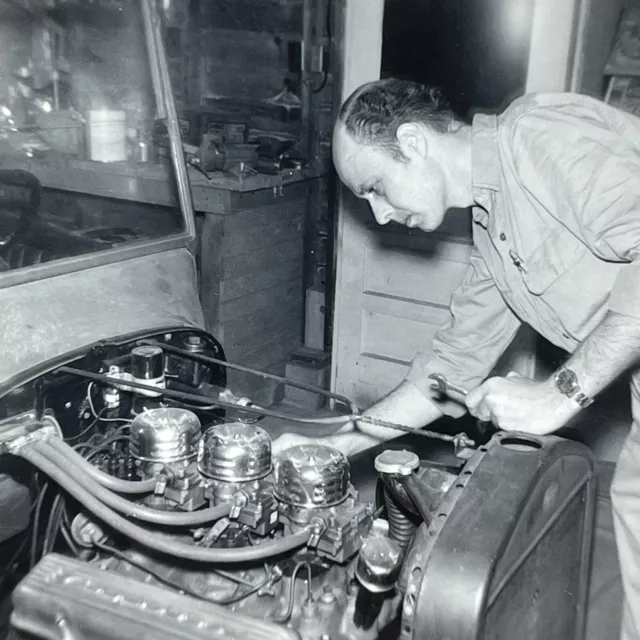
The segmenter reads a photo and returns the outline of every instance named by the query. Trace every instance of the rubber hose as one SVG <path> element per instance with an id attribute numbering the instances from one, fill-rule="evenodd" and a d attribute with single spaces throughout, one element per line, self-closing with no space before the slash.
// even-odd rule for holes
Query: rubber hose
<path id="1" fill-rule="evenodd" d="M 139 494 L 153 492 L 157 483 L 157 479 L 138 481 L 129 481 L 120 479 L 103 472 L 89 462 L 66 443 L 57 438 L 51 438 L 45 441 L 58 452 L 68 458 L 69 464 L 74 466 L 82 470 L 101 485 L 113 491 L 126 494 Z"/>
<path id="2" fill-rule="evenodd" d="M 355 626 L 360 629 L 369 630 L 373 625 L 379 616 L 388 593 L 376 593 L 368 591 L 366 588 L 362 587 L 358 590 L 354 610 L 353 621 Z"/>
<path id="3" fill-rule="evenodd" d="M 93 496 L 112 509 L 127 516 L 153 524 L 171 526 L 192 526 L 206 524 L 228 515 L 230 508 L 230 504 L 223 504 L 204 510 L 189 512 L 168 512 L 147 507 L 130 501 L 112 492 L 85 474 L 84 470 L 76 468 L 69 464 L 68 459 L 53 448 L 45 441 L 34 443 L 33 448 L 62 470 L 66 475 L 86 489 Z"/>
<path id="4" fill-rule="evenodd" d="M 416 524 L 407 513 L 395 500 L 389 490 L 385 486 L 384 493 L 384 498 L 389 526 L 389 537 L 397 543 L 403 550 L 407 549 L 417 528 Z"/>
<path id="5" fill-rule="evenodd" d="M 403 511 L 415 519 L 414 516 L 420 516 L 416 506 L 411 498 L 408 494 L 404 485 L 398 477 L 385 474 L 380 479 L 383 488 L 385 488 L 394 499 L 396 505 Z"/>
<path id="6" fill-rule="evenodd" d="M 430 525 L 432 518 L 432 512 L 433 508 L 428 498 L 428 490 L 418 478 L 413 474 L 403 478 L 403 482 L 406 493 L 413 502 L 420 515 L 427 526 Z"/>
<path id="7" fill-rule="evenodd" d="M 48 476 L 98 518 L 125 536 L 146 547 L 167 555 L 197 562 L 225 564 L 230 563 L 241 563 L 261 561 L 298 549 L 307 543 L 312 533 L 309 529 L 272 541 L 250 547 L 213 549 L 187 545 L 172 538 L 148 531 L 128 521 L 110 509 L 73 480 L 62 470 L 44 456 L 30 444 L 14 453 L 32 464 Z"/>

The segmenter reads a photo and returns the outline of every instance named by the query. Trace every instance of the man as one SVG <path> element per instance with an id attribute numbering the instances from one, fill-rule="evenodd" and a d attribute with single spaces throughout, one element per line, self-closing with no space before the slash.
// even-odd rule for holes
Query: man
<path id="1" fill-rule="evenodd" d="M 477 115 L 470 127 L 456 118 L 438 91 L 413 83 L 389 79 L 362 86 L 342 106 L 333 137 L 334 162 L 340 178 L 357 196 L 368 200 L 378 224 L 394 221 L 429 232 L 439 227 L 447 209 L 472 207 L 474 244 L 469 271 L 451 300 L 451 320 L 435 337 L 431 356 L 418 355 L 405 381 L 365 413 L 419 429 L 445 414 L 459 417 L 465 410 L 452 401 L 442 401 L 432 392 L 428 375 L 437 372 L 471 390 L 466 401 L 468 412 L 482 420 L 491 420 L 501 429 L 548 435 L 561 427 L 622 373 L 632 368 L 632 404 L 634 423 L 618 462 L 612 495 L 625 595 L 623 639 L 640 638 L 640 353 L 640 119 L 585 96 L 565 94 L 532 95 L 517 100 L 499 116 Z M 542 382 L 512 374 L 483 382 L 524 321 L 553 343 L 572 354 L 562 368 Z M 322 440 L 352 454 L 402 434 L 360 422 Z M 291 434 L 275 441 L 274 450 L 310 439 Z"/>

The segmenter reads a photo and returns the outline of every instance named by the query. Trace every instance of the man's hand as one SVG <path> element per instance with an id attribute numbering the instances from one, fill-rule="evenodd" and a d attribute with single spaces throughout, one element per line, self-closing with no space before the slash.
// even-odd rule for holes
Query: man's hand
<path id="1" fill-rule="evenodd" d="M 505 378 L 498 377 L 490 378 L 478 387 L 470 391 L 466 399 L 466 404 L 470 413 L 480 420 L 492 422 L 498 428 L 507 431 L 516 431 L 539 435 L 549 434 L 559 429 L 572 417 L 579 412 L 580 408 L 578 404 L 558 391 L 553 380 L 539 382 L 512 372 Z"/>

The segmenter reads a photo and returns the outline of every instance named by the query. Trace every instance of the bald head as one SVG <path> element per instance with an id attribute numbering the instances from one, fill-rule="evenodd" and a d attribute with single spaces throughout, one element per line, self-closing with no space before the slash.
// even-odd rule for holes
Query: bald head
<path id="1" fill-rule="evenodd" d="M 357 141 L 366 144 L 379 146 L 398 159 L 403 157 L 396 139 L 398 130 L 403 124 L 417 123 L 439 133 L 445 133 L 458 127 L 461 123 L 439 90 L 418 83 L 394 79 L 385 79 L 366 84 L 354 91 L 341 107 L 337 121 L 337 127 L 342 126 L 347 133 Z"/>
<path id="2" fill-rule="evenodd" d="M 342 182 L 358 196 L 368 201 L 378 223 L 383 224 L 392 221 L 431 232 L 440 225 L 447 209 L 456 206 L 467 206 L 468 186 L 465 178 L 469 173 L 470 147 L 463 133 L 465 126 L 453 113 L 438 91 L 415 83 L 396 80 L 383 80 L 362 86 L 348 98 L 341 108 L 333 134 L 333 163 Z"/>

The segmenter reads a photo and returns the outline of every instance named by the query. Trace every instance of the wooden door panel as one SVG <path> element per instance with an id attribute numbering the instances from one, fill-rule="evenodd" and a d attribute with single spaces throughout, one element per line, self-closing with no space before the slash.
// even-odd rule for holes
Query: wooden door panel
<path id="1" fill-rule="evenodd" d="M 449 318 L 449 312 L 444 309 L 437 309 L 435 313 L 424 314 L 423 318 L 417 317 L 410 318 L 397 313 L 398 309 L 392 303 L 386 312 L 363 309 L 362 314 L 362 330 L 361 353 L 368 356 L 393 360 L 406 365 L 410 364 L 416 352 L 430 350 L 435 333 Z"/>
<path id="2" fill-rule="evenodd" d="M 467 270 L 471 249 L 470 216 L 468 211 L 453 211 L 437 233 L 429 234 L 394 224 L 379 226 L 375 222 L 368 206 L 347 194 L 344 202 L 349 205 L 349 214 L 342 219 L 336 287 L 336 306 L 334 343 L 333 384 L 335 390 L 355 399 L 360 406 L 367 406 L 387 393 L 405 377 L 414 354 L 419 350 L 428 354 L 436 331 L 450 319 L 449 307 L 451 294 L 459 285 Z"/>
<path id="3" fill-rule="evenodd" d="M 366 408 L 382 397 L 390 392 L 401 382 L 408 372 L 408 366 L 397 362 L 380 359 L 361 354 L 358 359 L 357 376 L 348 386 L 351 390 L 351 396 L 360 408 Z"/>
<path id="4" fill-rule="evenodd" d="M 366 294 L 362 298 L 362 310 L 370 313 L 385 314 L 436 326 L 440 326 L 448 320 L 450 313 L 448 307 L 435 306 L 430 304 L 417 303 L 401 299 L 394 299 L 382 295 Z"/>
<path id="5" fill-rule="evenodd" d="M 390 247 L 377 243 L 367 246 L 365 256 L 364 294 L 380 294 L 418 303 L 448 307 L 452 291 L 459 285 L 467 271 L 471 246 L 434 240 L 425 242 L 426 251 Z"/>

